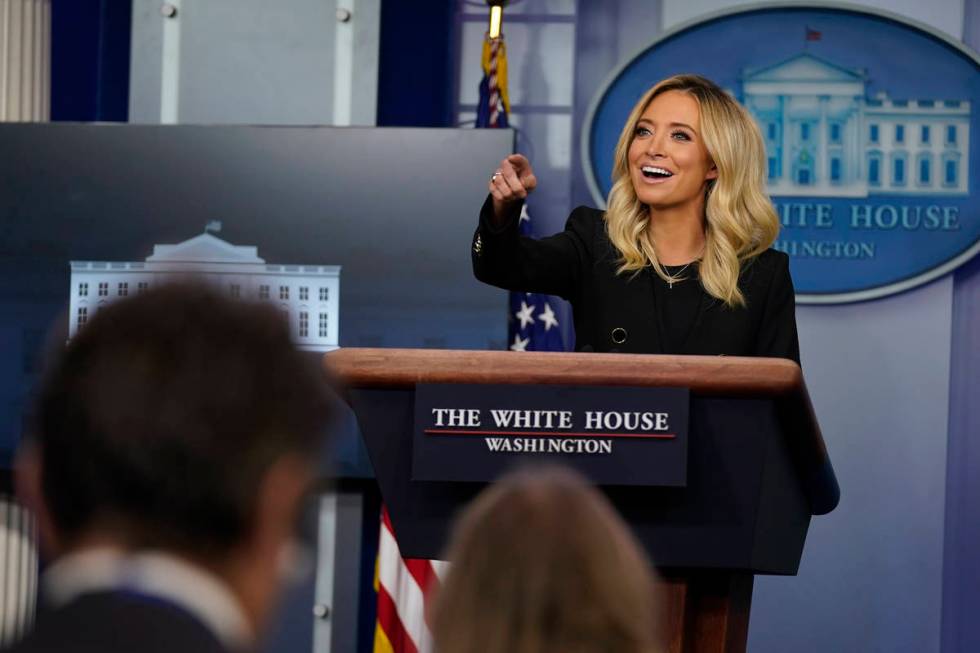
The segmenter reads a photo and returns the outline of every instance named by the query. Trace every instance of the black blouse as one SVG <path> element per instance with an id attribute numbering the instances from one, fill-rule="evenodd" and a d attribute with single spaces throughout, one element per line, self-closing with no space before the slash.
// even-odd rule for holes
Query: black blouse
<path id="1" fill-rule="evenodd" d="M 650 267 L 647 271 L 653 279 L 654 303 L 664 354 L 683 354 L 683 348 L 696 320 L 703 292 L 697 272 L 697 263 L 693 263 L 688 266 L 664 266 L 669 275 L 682 279 L 671 284 L 665 281 Z"/>

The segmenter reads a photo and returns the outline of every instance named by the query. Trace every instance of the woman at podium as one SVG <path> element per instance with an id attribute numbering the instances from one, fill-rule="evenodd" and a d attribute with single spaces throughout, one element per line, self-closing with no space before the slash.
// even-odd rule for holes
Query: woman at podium
<path id="1" fill-rule="evenodd" d="M 536 240 L 518 234 L 521 205 L 537 183 L 530 162 L 520 154 L 508 156 L 493 173 L 472 246 L 473 271 L 479 280 L 509 290 L 559 295 L 572 303 L 578 351 L 783 357 L 799 362 L 794 293 L 786 254 L 770 248 L 779 232 L 779 219 L 765 191 L 765 149 L 759 129 L 746 110 L 713 82 L 696 75 L 680 75 L 664 80 L 648 90 L 631 111 L 615 148 L 612 188 L 605 212 L 584 206 L 573 210 L 562 233 Z"/>

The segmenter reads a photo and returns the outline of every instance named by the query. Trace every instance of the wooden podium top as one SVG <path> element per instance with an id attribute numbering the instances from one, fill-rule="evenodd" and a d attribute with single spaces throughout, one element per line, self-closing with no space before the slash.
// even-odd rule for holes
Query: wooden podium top
<path id="1" fill-rule="evenodd" d="M 418 383 L 456 383 L 663 386 L 687 387 L 697 394 L 776 396 L 805 392 L 801 370 L 797 364 L 786 359 L 710 356 L 649 355 L 596 353 L 534 352 L 365 348 L 346 348 L 328 353 L 323 359 L 330 372 L 338 376 L 349 387 L 411 387 Z"/>

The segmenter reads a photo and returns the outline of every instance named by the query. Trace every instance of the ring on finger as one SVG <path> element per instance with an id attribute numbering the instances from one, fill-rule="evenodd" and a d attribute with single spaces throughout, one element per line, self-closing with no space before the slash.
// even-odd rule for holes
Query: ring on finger
<path id="1" fill-rule="evenodd" d="M 502 175 L 502 170 L 497 169 L 492 175 L 491 174 L 490 181 L 491 183 L 495 182 L 496 178 Z"/>

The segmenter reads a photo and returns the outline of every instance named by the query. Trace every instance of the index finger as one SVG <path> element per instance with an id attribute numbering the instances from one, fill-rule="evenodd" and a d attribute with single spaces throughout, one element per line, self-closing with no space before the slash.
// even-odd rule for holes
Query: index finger
<path id="1" fill-rule="evenodd" d="M 530 167 L 530 162 L 524 155 L 517 153 L 506 156 L 508 157 L 505 159 L 509 162 L 519 170 Z"/>

